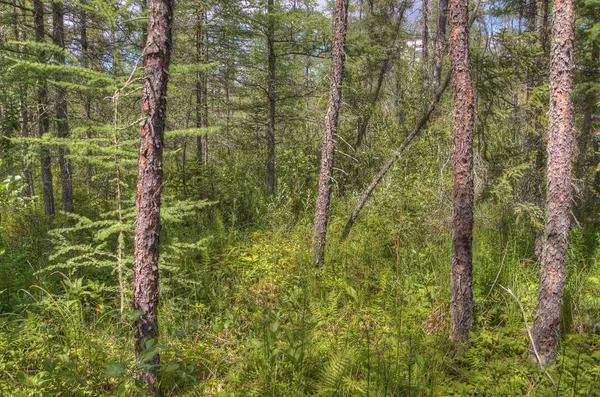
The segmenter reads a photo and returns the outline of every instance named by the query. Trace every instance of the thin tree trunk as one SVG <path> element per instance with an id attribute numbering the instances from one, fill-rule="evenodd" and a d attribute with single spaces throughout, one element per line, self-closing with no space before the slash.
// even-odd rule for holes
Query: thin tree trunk
<path id="1" fill-rule="evenodd" d="M 423 113 L 427 112 L 428 107 L 429 103 L 429 56 L 428 47 L 429 41 L 428 18 L 428 0 L 422 0 L 422 21 L 423 25 L 422 38 L 422 64 L 423 102 Z"/>
<path id="2" fill-rule="evenodd" d="M 370 94 L 370 100 L 367 106 L 367 111 L 358 118 L 358 124 L 357 133 L 354 146 L 355 151 L 360 147 L 367 133 L 367 131 L 375 106 L 378 102 L 385 77 L 390 67 L 390 63 L 392 59 L 392 51 L 389 51 L 385 59 L 381 63 L 375 88 Z M 397 49 L 397 41 L 400 33 L 400 29 L 402 25 L 403 17 L 406 7 L 406 1 L 404 1 L 399 11 L 397 19 L 394 27 L 393 34 L 387 48 L 393 49 Z"/>
<path id="3" fill-rule="evenodd" d="M 69 157 L 70 151 L 67 146 L 61 145 L 59 148 L 59 159 L 61 186 L 62 202 L 62 210 L 66 212 L 73 212 L 73 191 L 71 163 Z M 58 138 L 68 139 L 70 136 L 68 121 L 66 89 L 58 85 L 56 88 L 56 99 L 55 108 L 56 112 L 57 134 Z M 56 2 L 52 2 L 53 20 L 53 29 L 54 41 L 56 45 L 63 49 L 65 48 L 64 29 L 64 12 L 62 3 Z M 64 55 L 57 53 L 56 57 L 59 64 L 65 64 Z"/>
<path id="4" fill-rule="evenodd" d="M 445 42 L 448 7 L 448 0 L 439 0 L 439 10 L 434 51 L 434 65 L 432 87 L 432 92 L 437 92 L 441 81 L 441 75 L 443 64 L 443 59 Z"/>
<path id="5" fill-rule="evenodd" d="M 585 175 L 586 161 L 586 157 L 588 149 L 588 145 L 593 137 L 593 116 L 595 113 L 596 101 L 591 84 L 586 84 L 586 93 L 583 98 L 582 109 L 583 107 L 583 118 L 581 127 L 581 131 L 578 137 L 577 142 L 578 149 L 575 164 L 575 175 L 577 179 L 583 179 Z"/>
<path id="6" fill-rule="evenodd" d="M 197 72 L 196 91 L 196 128 L 208 128 L 207 75 L 204 69 Z M 206 18 L 206 10 L 203 6 L 198 12 L 197 17 L 197 30 L 196 34 L 197 46 L 197 58 L 199 63 L 207 63 L 206 55 L 207 53 L 206 43 L 207 39 Z M 206 133 L 196 137 L 196 158 L 205 165 L 208 163 L 208 143 Z"/>
<path id="7" fill-rule="evenodd" d="M 274 45 L 274 0 L 268 0 L 268 14 L 267 37 L 268 67 L 267 74 L 267 114 L 266 137 L 266 150 L 267 156 L 266 171 L 267 195 L 270 196 L 274 194 L 275 190 L 275 121 L 276 99 L 276 57 Z"/>
<path id="8" fill-rule="evenodd" d="M 84 9 L 80 11 L 80 23 L 81 45 L 83 64 L 85 68 L 90 68 L 89 56 L 90 58 L 89 50 L 89 46 L 87 30 L 87 20 L 88 16 Z M 84 94 L 84 120 L 90 123 L 92 118 L 91 113 L 91 107 L 92 101 L 90 93 L 86 91 Z M 86 165 L 86 190 L 89 196 L 93 183 L 93 166 L 89 161 Z M 87 132 L 87 138 L 92 139 L 92 130 L 88 125 Z M 88 151 L 88 156 L 92 155 L 92 151 Z"/>
<path id="9" fill-rule="evenodd" d="M 327 111 L 321 153 L 321 163 L 313 232 L 313 256 L 315 265 L 318 269 L 324 265 L 325 248 L 331 191 L 331 184 L 334 161 L 335 139 L 337 132 L 339 111 L 341 102 L 342 86 L 345 58 L 345 44 L 348 10 L 348 0 L 336 0 L 335 7 L 334 39 L 332 51 L 332 61 L 330 77 L 330 85 Z"/>
<path id="10" fill-rule="evenodd" d="M 21 119 L 21 136 L 25 138 L 29 138 L 33 137 L 30 128 L 29 112 L 27 106 L 27 91 L 25 87 L 22 83 L 18 83 L 19 93 L 19 108 Z M 25 145 L 23 152 L 23 170 L 25 182 L 24 191 L 23 189 L 24 196 L 32 200 L 35 196 L 35 192 L 31 168 L 27 160 L 27 153 L 29 150 L 29 145 Z M 18 11 L 16 5 L 14 8 L 14 36 L 16 41 L 25 41 L 26 39 L 25 32 L 20 27 Z M 19 51 L 22 51 L 22 46 L 18 45 Z"/>
<path id="11" fill-rule="evenodd" d="M 136 356 L 139 362 L 148 340 L 156 340 L 159 334 L 157 312 L 158 305 L 159 275 L 158 263 L 159 259 L 160 217 L 161 194 L 163 183 L 163 155 L 167 84 L 169 64 L 172 47 L 172 0 L 153 0 L 150 4 L 150 11 L 146 45 L 144 51 L 144 75 L 138 168 L 136 205 L 137 211 L 133 280 L 134 284 L 134 309 L 140 313 L 135 321 L 134 330 Z M 159 371 L 154 368 L 141 370 L 136 376 L 147 385 L 150 394 L 160 395 L 159 384 Z M 159 364 L 160 359 L 157 353 L 148 364 Z"/>
<path id="12" fill-rule="evenodd" d="M 547 24 L 548 0 L 535 0 L 535 26 L 536 38 L 538 42 L 541 46 L 544 51 L 544 55 L 546 55 L 547 55 L 547 42 L 546 38 Z"/>
<path id="13" fill-rule="evenodd" d="M 44 202 L 44 210 L 46 216 L 52 216 L 55 212 L 50 150 L 45 146 L 41 144 L 40 148 L 41 166 L 41 174 Z M 39 81 L 37 105 L 38 124 L 39 138 L 50 131 L 50 119 L 48 113 L 48 90 L 46 80 Z M 42 0 L 33 0 L 33 13 L 35 28 L 35 36 L 36 42 L 44 43 L 44 9 Z M 40 51 L 38 61 L 42 63 L 46 62 L 46 56 L 44 52 Z"/>
<path id="14" fill-rule="evenodd" d="M 538 300 L 532 334 L 534 343 L 543 365 L 555 362 L 557 354 L 567 253 L 568 235 L 570 223 L 571 183 L 573 135 L 573 105 L 571 94 L 573 89 L 574 15 L 574 0 L 557 0 L 554 2 L 550 75 L 550 98 L 547 175 L 547 192 L 543 251 Z M 530 359 L 535 360 L 535 355 L 530 353 Z"/>
<path id="15" fill-rule="evenodd" d="M 473 178 L 473 132 L 474 112 L 473 93 L 469 45 L 468 0 L 451 0 L 449 4 L 450 30 L 450 59 L 452 70 L 452 76 L 454 104 L 454 153 L 453 157 L 454 167 L 452 259 L 451 280 L 451 321 L 450 340 L 466 340 L 472 327 L 473 294 L 472 287 L 472 240 L 474 191 Z"/>

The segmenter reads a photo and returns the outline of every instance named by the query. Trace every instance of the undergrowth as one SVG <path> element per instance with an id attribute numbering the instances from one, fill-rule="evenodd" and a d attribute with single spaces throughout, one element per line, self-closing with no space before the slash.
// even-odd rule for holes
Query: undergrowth
<path id="1" fill-rule="evenodd" d="M 560 360 L 545 373 L 527 359 L 528 337 L 522 314 L 531 322 L 536 303 L 538 267 L 518 222 L 503 232 L 501 222 L 481 221 L 476 225 L 474 250 L 475 324 L 469 345 L 448 342 L 450 236 L 446 234 L 406 234 L 384 216 L 370 214 L 343 244 L 332 238 L 325 268 L 316 272 L 310 264 L 310 225 L 306 222 L 233 235 L 216 210 L 202 222 L 215 233 L 200 253 L 175 256 L 180 270 L 164 272 L 160 312 L 160 342 L 150 341 L 145 354 L 148 359 L 160 351 L 163 390 L 171 396 L 502 396 L 600 396 L 600 362 L 598 254 L 590 249 L 589 231 L 575 228 L 572 233 Z M 119 313 L 116 288 L 82 274 L 40 272 L 34 267 L 27 276 L 36 281 L 26 286 L 16 277 L 15 286 L 2 292 L 4 313 L 0 319 L 0 395 L 29 396 L 61 396 L 136 395 L 140 390 L 133 375 L 142 363 L 135 364 L 132 343 L 132 312 Z M 17 254 L 6 242 L 1 267 L 6 269 Z M 334 237 L 344 225 L 335 218 L 329 232 Z M 524 309 L 524 314 L 517 303 L 503 288 L 512 290 Z M 37 254 L 35 244 L 28 244 L 29 255 Z"/>

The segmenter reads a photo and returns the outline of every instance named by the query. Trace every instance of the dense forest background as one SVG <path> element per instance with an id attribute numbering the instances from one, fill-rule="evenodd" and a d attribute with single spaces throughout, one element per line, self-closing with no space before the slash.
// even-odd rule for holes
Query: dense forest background
<path id="1" fill-rule="evenodd" d="M 143 54 L 150 52 L 147 0 L 0 0 L 0 396 L 64 396 L 135 395 L 147 389 L 137 374 L 150 370 L 160 373 L 160 390 L 171 396 L 435 396 L 600 395 L 600 72 L 600 1 L 575 0 L 573 173 L 564 297 L 560 317 L 560 340 L 557 362 L 544 366 L 527 359 L 538 294 L 543 237 L 550 93 L 553 3 L 547 0 L 478 0 L 469 4 L 469 45 L 473 87 L 474 231 L 472 241 L 473 283 L 473 326 L 467 340 L 450 340 L 453 177 L 453 102 L 445 0 L 353 0 L 349 1 L 338 120 L 334 124 L 335 148 L 324 260 L 313 254 L 313 226 L 324 131 L 332 99 L 332 56 L 334 45 L 334 4 L 307 0 L 176 0 L 173 5 L 172 36 L 165 125 L 160 244 L 159 338 L 147 340 L 141 351 L 134 349 L 134 238 L 136 231 L 136 186 L 144 74 Z"/>

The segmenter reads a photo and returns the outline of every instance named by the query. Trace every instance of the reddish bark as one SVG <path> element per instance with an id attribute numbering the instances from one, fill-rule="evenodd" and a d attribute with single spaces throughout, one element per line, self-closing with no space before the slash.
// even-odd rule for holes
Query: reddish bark
<path id="1" fill-rule="evenodd" d="M 339 112 L 342 92 L 342 80 L 344 71 L 345 55 L 344 48 L 345 44 L 348 9 L 348 0 L 336 0 L 335 10 L 334 39 L 332 51 L 332 60 L 328 104 L 322 146 L 320 172 L 316 206 L 313 231 L 313 257 L 316 268 L 323 267 L 324 262 L 326 238 L 326 232 L 329 216 L 329 208 L 331 192 L 331 184 L 334 161 L 335 137 L 337 133 Z"/>
<path id="2" fill-rule="evenodd" d="M 163 183 L 163 140 L 166 111 L 166 99 L 169 63 L 172 46 L 172 0 L 153 0 L 150 5 L 150 16 L 147 33 L 147 39 L 144 51 L 144 76 L 137 184 L 137 213 L 134 266 L 134 307 L 138 314 L 134 326 L 136 357 L 140 360 L 140 353 L 144 350 L 146 341 L 156 339 L 158 335 L 158 320 L 157 315 L 159 284 L 159 271 L 158 267 L 159 253 L 161 192 Z M 138 378 L 146 384 L 151 394 L 159 394 L 159 374 L 157 369 L 140 370 Z M 158 364 L 160 360 L 158 354 L 147 364 Z"/>
<path id="3" fill-rule="evenodd" d="M 472 286 L 472 240 L 473 218 L 473 134 L 474 108 L 469 47 L 469 37 L 468 0 L 451 0 L 449 6 L 450 30 L 450 59 L 452 70 L 452 75 L 454 106 L 454 130 L 453 134 L 454 152 L 453 227 L 451 285 L 451 321 L 450 340 L 462 340 L 467 339 L 472 326 L 473 295 Z"/>
<path id="4" fill-rule="evenodd" d="M 550 105 L 547 156 L 547 190 L 543 249 L 539 291 L 532 336 L 542 365 L 556 361 L 565 276 L 565 270 L 570 219 L 572 158 L 573 142 L 573 124 L 574 116 L 572 99 L 574 62 L 573 58 L 574 46 L 574 0 L 556 0 L 554 3 L 550 75 Z M 531 360 L 537 360 L 532 346 L 530 356 Z"/>

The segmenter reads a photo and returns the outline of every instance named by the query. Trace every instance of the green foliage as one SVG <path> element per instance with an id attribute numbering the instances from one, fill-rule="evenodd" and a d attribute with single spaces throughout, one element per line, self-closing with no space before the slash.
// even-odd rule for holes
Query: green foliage
<path id="1" fill-rule="evenodd" d="M 536 305 L 539 271 L 534 252 L 535 235 L 543 221 L 543 188 L 527 189 L 543 180 L 544 136 L 548 121 L 549 85 L 546 80 L 546 49 L 531 30 L 528 4 L 521 0 L 486 3 L 470 34 L 475 94 L 475 231 L 473 239 L 475 316 L 470 344 L 449 343 L 452 164 L 452 99 L 447 92 L 421 136 L 414 140 L 377 188 L 345 243 L 337 241 L 348 215 L 365 186 L 422 115 L 424 94 L 417 3 L 407 2 L 403 21 L 396 22 L 404 3 L 392 1 L 351 2 L 342 108 L 337 136 L 334 182 L 325 269 L 313 270 L 310 246 L 321 137 L 327 100 L 332 35 L 330 13 L 315 1 L 278 1 L 269 15 L 266 1 L 176 0 L 165 135 L 163 204 L 161 209 L 159 339 L 146 341 L 139 362 L 135 360 L 132 324 L 138 314 L 131 308 L 140 97 L 143 69 L 140 59 L 147 20 L 141 1 L 65 1 L 67 51 L 50 42 L 50 3 L 44 0 L 46 32 L 43 42 L 35 42 L 30 2 L 0 3 L 0 160 L 0 396 L 132 396 L 144 393 L 135 375 L 142 369 L 155 368 L 150 359 L 161 353 L 162 390 L 169 396 L 529 396 L 600 395 L 600 249 L 594 135 L 583 149 L 584 175 L 576 177 L 577 199 L 569 247 L 559 361 L 547 369 L 557 386 L 527 357 L 528 337 L 522 315 L 531 323 Z M 583 110 L 591 110 L 591 130 L 598 126 L 593 105 L 598 101 L 598 0 L 577 1 L 576 74 L 577 127 L 584 126 Z M 44 217 L 39 163 L 42 145 L 51 155 L 57 209 L 60 189 L 59 148 L 70 148 L 76 213 Z M 267 86 L 266 23 L 273 22 L 276 59 L 276 193 L 266 198 L 264 177 Z M 70 138 L 56 138 L 53 104 L 57 87 L 67 88 Z M 40 138 L 39 111 L 48 112 L 51 130 Z M 208 142 L 208 162 L 196 156 L 199 136 Z M 205 11 L 207 37 L 201 43 L 198 30 L 201 11 Z M 368 119 L 364 143 L 356 144 L 358 125 Z M 48 84 L 48 104 L 38 104 L 39 89 Z M 87 21 L 88 49 L 82 49 L 82 21 Z M 196 96 L 206 77 L 207 99 Z M 381 93 L 374 93 L 382 69 Z M 514 292 L 522 308 L 502 287 Z M 430 26 L 438 15 L 433 5 Z M 63 55 L 68 65 L 55 63 Z"/>

